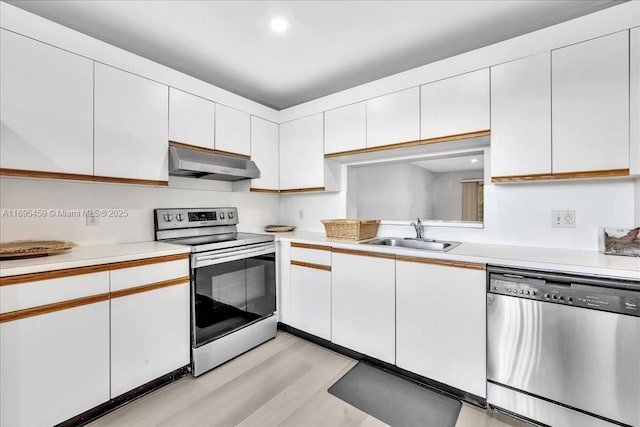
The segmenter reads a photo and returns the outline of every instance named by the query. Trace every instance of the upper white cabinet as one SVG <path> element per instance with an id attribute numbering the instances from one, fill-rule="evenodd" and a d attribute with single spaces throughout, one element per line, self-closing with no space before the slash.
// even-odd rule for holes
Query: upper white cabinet
<path id="1" fill-rule="evenodd" d="M 491 176 L 496 177 L 551 174 L 551 54 L 547 52 L 499 65 L 491 68 Z"/>
<path id="2" fill-rule="evenodd" d="M 629 31 L 623 31 L 552 51 L 552 173 L 624 169 L 629 168 Z"/>
<path id="3" fill-rule="evenodd" d="M 427 139 L 490 130 L 490 84 L 489 69 L 482 69 L 473 72 L 434 82 L 421 86 L 420 139 Z"/>
<path id="4" fill-rule="evenodd" d="M 392 364 L 395 364 L 395 341 L 396 337 L 395 316 L 395 259 L 382 257 L 378 254 L 352 251 L 348 254 L 338 252 L 334 249 L 332 256 L 332 311 L 332 342 Z"/>
<path id="5" fill-rule="evenodd" d="M 324 112 L 324 127 L 325 137 L 324 154 L 337 153 L 356 150 L 365 149 L 367 145 L 367 102 L 360 102 Z"/>
<path id="6" fill-rule="evenodd" d="M 253 116 L 251 116 L 251 154 L 252 159 L 257 165 L 261 173 L 261 177 L 257 179 L 252 180 L 251 187 L 255 189 L 279 190 L 279 126 L 272 122 Z"/>
<path id="7" fill-rule="evenodd" d="M 396 354 L 398 366 L 426 377 L 482 397 L 486 397 L 486 274 L 483 266 L 479 265 L 474 268 L 446 266 L 420 262 L 404 261 L 399 259 L 396 263 Z"/>
<path id="8" fill-rule="evenodd" d="M 221 151 L 249 156 L 251 156 L 251 130 L 250 115 L 246 113 L 226 106 L 221 104 L 215 104 L 215 149 Z"/>
<path id="9" fill-rule="evenodd" d="M 207 148 L 213 150 L 214 148 L 214 126 L 215 104 L 208 100 L 179 90 L 174 88 L 169 88 L 169 140 L 176 142 Z"/>
<path id="10" fill-rule="evenodd" d="M 640 26 L 630 30 L 630 173 L 636 175 L 640 175 Z M 637 214 L 640 215 L 640 209 Z"/>
<path id="11" fill-rule="evenodd" d="M 138 76 L 100 63 L 95 63 L 95 175 L 99 176 L 158 181 L 168 181 L 168 87 Z"/>
<path id="12" fill-rule="evenodd" d="M 323 127 L 323 113 L 313 115 L 280 124 L 280 190 L 301 189 L 312 189 L 324 187 Z"/>
<path id="13" fill-rule="evenodd" d="M 0 29 L 0 167 L 4 168 L 89 175 L 93 175 L 93 61 L 31 39 Z"/>
<path id="14" fill-rule="evenodd" d="M 418 87 L 408 89 L 371 99 L 366 101 L 367 117 L 366 124 L 367 148 L 419 140 L 420 136 L 420 91 Z"/>

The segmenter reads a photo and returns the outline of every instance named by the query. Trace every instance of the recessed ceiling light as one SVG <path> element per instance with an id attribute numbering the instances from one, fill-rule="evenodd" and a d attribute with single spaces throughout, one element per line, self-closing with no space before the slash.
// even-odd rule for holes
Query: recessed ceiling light
<path id="1" fill-rule="evenodd" d="M 473 158 L 469 161 L 471 161 L 471 163 L 477 163 L 478 161 L 478 159 L 477 158 Z"/>
<path id="2" fill-rule="evenodd" d="M 270 23 L 270 27 L 272 31 L 278 34 L 285 34 L 288 29 L 288 23 L 284 18 L 278 17 L 276 17 L 272 19 Z"/>

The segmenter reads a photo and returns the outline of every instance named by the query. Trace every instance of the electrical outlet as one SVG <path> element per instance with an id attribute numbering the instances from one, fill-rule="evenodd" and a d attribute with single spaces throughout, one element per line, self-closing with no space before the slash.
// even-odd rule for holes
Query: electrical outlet
<path id="1" fill-rule="evenodd" d="M 576 218 L 574 210 L 552 210 L 552 227 L 557 228 L 575 228 L 576 224 Z"/>
<path id="2" fill-rule="evenodd" d="M 87 214 L 85 218 L 86 218 L 86 225 L 89 226 L 98 226 L 99 224 L 99 216 L 98 216 L 91 214 Z"/>

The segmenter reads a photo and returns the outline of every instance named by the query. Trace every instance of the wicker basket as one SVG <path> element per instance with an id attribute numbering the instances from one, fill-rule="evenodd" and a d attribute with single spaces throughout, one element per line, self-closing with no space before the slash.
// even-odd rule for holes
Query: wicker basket
<path id="1" fill-rule="evenodd" d="M 322 220 L 326 231 L 326 236 L 330 238 L 353 240 L 362 240 L 372 238 L 376 236 L 380 220 L 344 219 L 333 219 L 331 220 Z"/>

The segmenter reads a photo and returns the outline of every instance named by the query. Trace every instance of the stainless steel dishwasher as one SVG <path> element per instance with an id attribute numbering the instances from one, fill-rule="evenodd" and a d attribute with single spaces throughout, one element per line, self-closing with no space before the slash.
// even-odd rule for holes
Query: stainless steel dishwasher
<path id="1" fill-rule="evenodd" d="M 551 426 L 628 425 L 640 427 L 640 281 L 599 278 L 488 266 L 487 318 L 487 401 L 492 406 Z"/>

